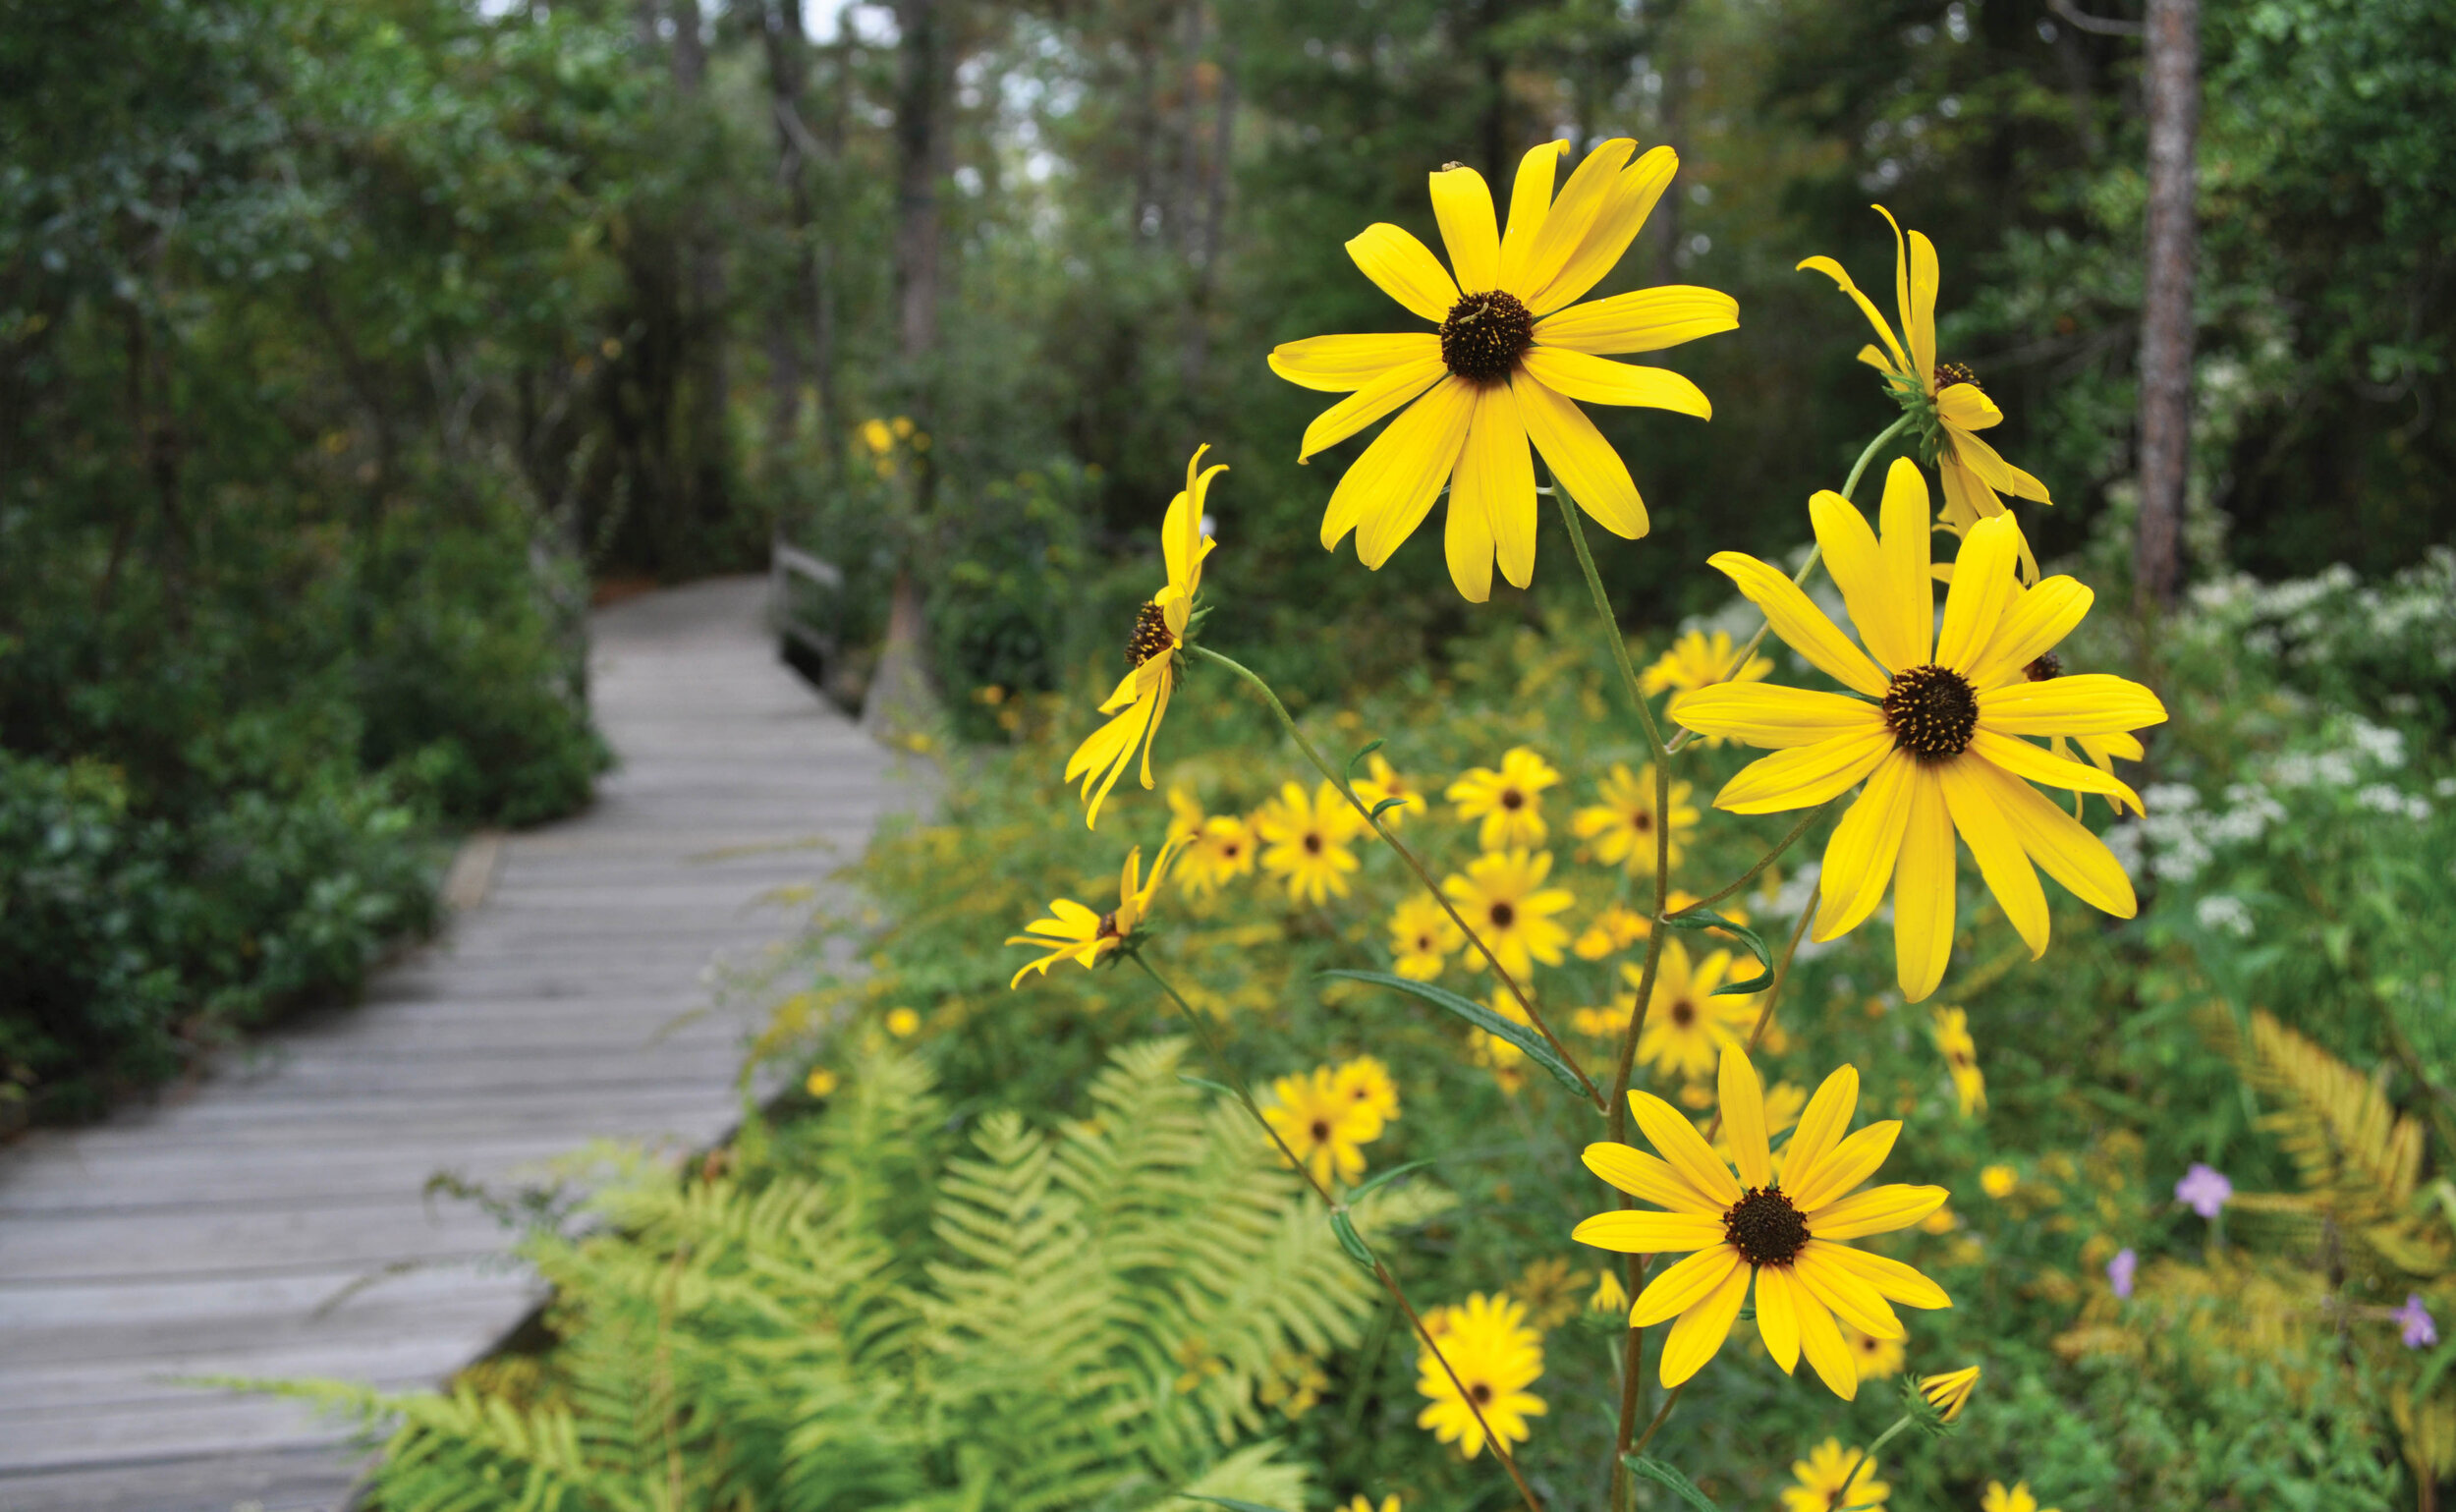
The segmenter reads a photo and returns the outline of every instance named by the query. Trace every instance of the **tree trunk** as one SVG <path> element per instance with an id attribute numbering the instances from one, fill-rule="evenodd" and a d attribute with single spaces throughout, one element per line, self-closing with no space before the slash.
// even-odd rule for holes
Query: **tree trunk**
<path id="1" fill-rule="evenodd" d="M 810 372 L 818 403 L 820 456 L 832 459 L 836 438 L 832 413 L 831 313 L 824 299 L 816 246 L 818 234 L 809 184 L 809 161 L 826 150 L 810 132 L 803 106 L 809 58 L 799 0 L 771 0 L 762 27 L 777 138 L 778 177 L 786 191 L 788 225 L 796 248 L 796 287 L 791 301 L 802 308 L 771 324 L 772 441 L 780 453 L 798 427 L 801 409 L 800 386 L 805 368 L 798 330 L 808 330 L 811 342 Z"/>
<path id="2" fill-rule="evenodd" d="M 2149 124 L 2147 227 L 2140 366 L 2140 501 L 2135 559 L 2136 593 L 2143 611 L 2172 605 L 2177 588 L 2180 528 L 2189 479 L 2196 251 L 2196 142 L 2199 109 L 2199 0 L 2149 0 L 2147 15 L 2146 88 Z"/>

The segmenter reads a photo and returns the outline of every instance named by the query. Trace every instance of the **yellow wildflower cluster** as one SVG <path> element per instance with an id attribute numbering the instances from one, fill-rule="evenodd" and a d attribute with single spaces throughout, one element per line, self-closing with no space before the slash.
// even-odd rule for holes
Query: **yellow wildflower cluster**
<path id="1" fill-rule="evenodd" d="M 1312 1073 L 1279 1077 L 1272 1083 L 1272 1100 L 1261 1107 L 1262 1116 L 1275 1136 L 1319 1184 L 1358 1182 L 1367 1167 L 1362 1148 L 1380 1138 L 1388 1123 L 1399 1116 L 1399 1095 L 1385 1064 L 1371 1056 L 1359 1056 L 1335 1066 L 1318 1066 Z"/>

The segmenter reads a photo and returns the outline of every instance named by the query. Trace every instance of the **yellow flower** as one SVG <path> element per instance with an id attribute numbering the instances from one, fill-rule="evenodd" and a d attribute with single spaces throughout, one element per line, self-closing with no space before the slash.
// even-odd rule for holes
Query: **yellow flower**
<path id="1" fill-rule="evenodd" d="M 1336 1073 L 1326 1065 L 1307 1074 L 1279 1077 L 1272 1083 L 1273 1101 L 1261 1110 L 1272 1129 L 1320 1184 L 1327 1185 L 1334 1178 L 1353 1185 L 1367 1168 L 1361 1147 L 1380 1138 L 1385 1122 L 1376 1111 L 1338 1084 Z"/>
<path id="2" fill-rule="evenodd" d="M 1805 1110 L 1809 1095 L 1805 1089 L 1787 1082 L 1779 1082 L 1764 1092 L 1766 1129 L 1769 1140 L 1780 1136 L 1794 1125 Z M 1715 1154 L 1727 1160 L 1737 1158 L 1730 1132 L 1726 1127 L 1710 1138 Z M 1772 1152 L 1773 1173 L 1779 1181 L 1788 1149 Z M 1690 1091 L 1703 1092 L 1707 1090 L 1700 1086 L 1682 1088 L 1683 1102 L 1687 1101 Z"/>
<path id="3" fill-rule="evenodd" d="M 1657 1273 L 1631 1310 L 1631 1326 L 1644 1327 L 1677 1317 L 1662 1346 L 1658 1375 L 1666 1389 L 1688 1380 L 1719 1350 L 1755 1278 L 1758 1332 L 1776 1363 L 1790 1373 L 1803 1353 L 1827 1386 L 1846 1401 L 1856 1396 L 1860 1377 L 1836 1317 L 1882 1337 L 1902 1338 L 1904 1330 L 1889 1303 L 1931 1309 L 1952 1306 L 1943 1290 L 1908 1264 L 1851 1247 L 1843 1241 L 1909 1227 L 1946 1201 L 1943 1188 L 1887 1185 L 1853 1194 L 1888 1154 L 1902 1126 L 1888 1120 L 1845 1136 L 1858 1099 L 1858 1073 L 1848 1064 L 1832 1073 L 1812 1098 L 1785 1154 L 1784 1182 L 1774 1179 L 1761 1085 L 1745 1052 L 1731 1047 L 1722 1054 L 1719 1077 L 1720 1105 L 1739 1175 L 1710 1149 L 1685 1116 L 1659 1097 L 1635 1090 L 1628 1095 L 1640 1127 L 1665 1159 L 1612 1142 L 1590 1145 L 1583 1160 L 1598 1178 L 1669 1211 L 1618 1210 L 1588 1218 L 1573 1232 L 1574 1239 L 1626 1254 L 1696 1253 Z"/>
<path id="4" fill-rule="evenodd" d="M 1862 1383 L 1898 1374 L 1905 1360 L 1905 1341 L 1899 1338 L 1882 1338 L 1853 1326 L 1845 1326 L 1846 1341 Z"/>
<path id="5" fill-rule="evenodd" d="M 1583 1007 L 1572 1010 L 1572 1024 L 1577 1033 L 1593 1039 L 1615 1041 L 1625 1033 L 1630 1016 L 1633 997 L 1609 1007 Z"/>
<path id="6" fill-rule="evenodd" d="M 1582 1310 L 1569 1260 L 1556 1257 L 1546 1257 L 1530 1260 L 1509 1290 L 1527 1309 L 1530 1322 L 1539 1330 L 1548 1330 L 1566 1321 Z"/>
<path id="7" fill-rule="evenodd" d="M 1446 910 L 1431 899 L 1419 895 L 1400 902 L 1389 923 L 1395 974 L 1416 980 L 1435 980 L 1445 968 L 1447 956 L 1465 946 L 1465 939 Z"/>
<path id="8" fill-rule="evenodd" d="M 1344 1508 L 1342 1512 L 1401 1512 L 1401 1500 L 1396 1494 L 1386 1495 L 1377 1508 L 1361 1492 Z"/>
<path id="9" fill-rule="evenodd" d="M 1657 814 L 1653 766 L 1646 766 L 1633 775 L 1627 764 L 1615 762 L 1600 787 L 1601 806 L 1579 810 L 1572 825 L 1577 837 L 1593 840 L 1595 857 L 1605 865 L 1624 864 L 1631 872 L 1650 871 L 1655 863 Z M 1669 863 L 1676 867 L 1684 855 L 1684 837 L 1699 824 L 1700 812 L 1688 802 L 1694 786 L 1686 781 L 1675 781 L 1669 785 Z"/>
<path id="10" fill-rule="evenodd" d="M 1478 842 L 1484 851 L 1496 851 L 1515 846 L 1532 847 L 1544 841 L 1548 830 L 1541 815 L 1541 790 L 1560 782 L 1562 775 L 1529 747 L 1517 747 L 1504 754 L 1500 769 L 1473 767 L 1448 787 L 1445 797 L 1457 806 L 1461 820 L 1481 820 Z"/>
<path id="11" fill-rule="evenodd" d="M 1739 1044 L 1758 1017 L 1756 997 L 1713 996 L 1713 990 L 1728 979 L 1733 958 L 1729 951 L 1715 950 L 1695 966 L 1682 940 L 1666 940 L 1637 1051 L 1638 1057 L 1658 1074 L 1694 1079 L 1711 1074 L 1723 1052 Z M 1634 1011 L 1636 990 L 1644 976 L 1637 963 L 1623 963 L 1622 976 L 1631 990 L 1620 999 Z"/>
<path id="12" fill-rule="evenodd" d="M 826 1067 L 815 1067 L 806 1077 L 805 1088 L 808 1094 L 814 1098 L 824 1098 L 835 1092 L 840 1088 L 840 1079 L 837 1073 Z"/>
<path id="13" fill-rule="evenodd" d="M 1998 1163 L 1983 1167 L 1980 1177 L 1982 1189 L 1989 1198 L 2000 1200 L 2009 1197 L 2020 1185 L 2019 1173 L 2011 1165 Z"/>
<path id="14" fill-rule="evenodd" d="M 1670 711 L 1685 726 L 1778 750 L 1738 772 L 1713 801 L 1730 812 L 1760 813 L 1814 807 L 1867 782 L 1827 843 L 1813 938 L 1825 942 L 1865 922 L 1892 884 L 1898 981 L 1910 1002 L 1927 998 L 1946 970 L 1954 931 L 1956 831 L 1971 848 L 1988 887 L 2036 958 L 2048 943 L 2048 909 L 2033 862 L 2093 907 L 2128 919 L 2138 910 L 2131 882 L 2104 844 L 2029 782 L 2138 799 L 2123 783 L 2090 766 L 2056 757 L 2022 736 L 2112 734 L 2164 720 L 2166 711 L 2149 689 L 2112 675 L 2089 674 L 2033 683 L 2023 670 L 2080 623 L 2093 595 L 2071 578 L 2051 578 L 2014 598 L 2020 531 L 2008 515 L 1974 525 L 1962 546 L 1939 631 L 1933 637 L 1927 487 L 1915 464 L 1895 461 L 1883 491 L 1881 542 L 1858 510 L 1828 491 L 1812 499 L 1811 514 L 1825 561 L 1867 646 L 1865 654 L 1778 570 L 1739 552 L 1710 558 L 1765 612 L 1775 634 L 1861 698 L 1763 684 L 1705 688 L 1675 699 Z"/>
<path id="15" fill-rule="evenodd" d="M 874 454 L 883 456 L 893 448 L 896 437 L 887 422 L 879 419 L 873 418 L 863 422 L 860 431 L 865 443 Z"/>
<path id="16" fill-rule="evenodd" d="M 1932 1235 L 1950 1234 L 1958 1225 L 1957 1216 L 1950 1207 L 1940 1207 L 1918 1225 L 1921 1231 Z"/>
<path id="17" fill-rule="evenodd" d="M 1300 462 L 1400 410 L 1405 411 L 1349 468 L 1326 508 L 1319 538 L 1331 550 L 1353 530 L 1360 561 L 1376 570 L 1424 519 L 1445 482 L 1451 486 L 1444 540 L 1452 581 L 1469 601 L 1486 600 L 1496 554 L 1504 579 L 1522 588 L 1531 583 L 1538 513 L 1530 439 L 1572 498 L 1609 532 L 1631 539 L 1647 533 L 1647 517 L 1628 469 L 1574 401 L 1666 409 L 1709 419 L 1711 406 L 1693 382 L 1667 370 L 1608 362 L 1603 355 L 1655 351 L 1738 326 L 1736 302 L 1711 290 L 1680 286 L 1638 291 L 1568 308 L 1617 262 L 1677 169 L 1676 154 L 1659 146 L 1629 162 L 1635 142 L 1617 138 L 1593 149 L 1554 198 L 1550 190 L 1567 142 L 1547 142 L 1527 153 L 1518 170 L 1506 233 L 1498 230 L 1490 192 L 1476 170 L 1452 166 L 1430 176 L 1431 201 L 1452 263 L 1449 271 L 1408 231 L 1378 222 L 1346 245 L 1365 275 L 1439 332 L 1316 337 L 1278 346 L 1268 360 L 1278 375 L 1308 388 L 1350 395 L 1314 419 L 1301 444 Z"/>
<path id="18" fill-rule="evenodd" d="M 1590 1311 L 1607 1314 L 1625 1313 L 1629 1306 L 1629 1299 L 1620 1275 L 1613 1267 L 1605 1266 L 1597 1269 L 1598 1282 L 1589 1302 Z"/>
<path id="19" fill-rule="evenodd" d="M 2045 485 L 2006 461 L 1975 433 L 1998 424 L 2003 417 L 1965 364 L 1936 362 L 1934 309 L 1940 279 L 1935 249 L 1922 232 L 1904 233 L 1887 210 L 1874 206 L 1893 227 L 1897 245 L 1896 291 L 1902 338 L 1833 258 L 1814 255 L 1797 265 L 1825 273 L 1856 303 L 1877 331 L 1883 347 L 1864 347 L 1858 357 L 1884 374 L 1888 390 L 1914 417 L 1928 463 L 1937 468 L 1943 480 L 1945 526 L 1959 535 L 1980 520 L 2002 514 L 2001 493 L 2051 505 Z"/>
<path id="20" fill-rule="evenodd" d="M 1237 815 L 1213 815 L 1206 818 L 1186 849 L 1179 870 L 1188 895 L 1201 897 L 1233 878 L 1253 873 L 1257 846 L 1252 824 Z"/>
<path id="21" fill-rule="evenodd" d="M 1606 905 L 1577 937 L 1572 947 L 1574 954 L 1585 960 L 1600 960 L 1648 936 L 1651 926 L 1647 916 L 1623 904 L 1615 902 Z"/>
<path id="22" fill-rule="evenodd" d="M 1401 801 L 1380 812 L 1381 821 L 1393 830 L 1399 828 L 1406 814 L 1427 812 L 1427 802 L 1422 790 L 1398 773 L 1379 752 L 1368 756 L 1367 777 L 1353 781 L 1352 786 L 1368 811 L 1393 798 Z"/>
<path id="23" fill-rule="evenodd" d="M 1023 934 L 1010 937 L 1004 943 L 1029 945 L 1046 952 L 1038 959 L 1027 963 L 1010 980 L 1010 988 L 1019 986 L 1023 976 L 1035 972 L 1043 974 L 1057 961 L 1070 959 L 1087 968 L 1094 967 L 1103 957 L 1121 947 L 1149 914 L 1151 899 L 1183 840 L 1166 843 L 1156 858 L 1147 879 L 1139 879 L 1140 847 L 1131 851 L 1122 869 L 1119 904 L 1113 912 L 1099 916 L 1082 904 L 1061 897 L 1050 904 L 1050 917 L 1030 923 Z"/>
<path id="24" fill-rule="evenodd" d="M 1335 787 L 1325 779 L 1310 801 L 1300 783 L 1286 782 L 1279 797 L 1257 812 L 1253 825 L 1265 848 L 1259 859 L 1265 873 L 1286 878 L 1291 899 L 1322 904 L 1331 895 L 1345 897 L 1350 890 L 1347 875 L 1361 865 L 1347 844 L 1362 829 L 1362 820 Z"/>
<path id="25" fill-rule="evenodd" d="M 1936 1009 L 1933 1019 L 1935 1042 L 1945 1060 L 1956 1091 L 1961 1115 L 1966 1118 L 1986 1108 L 1984 1076 L 1977 1061 L 1975 1041 L 1968 1031 L 1966 1011 L 1957 1007 Z"/>
<path id="26" fill-rule="evenodd" d="M 1417 1421 L 1444 1443 L 1458 1443 L 1463 1457 L 1473 1460 L 1485 1445 L 1484 1427 L 1506 1445 L 1529 1438 L 1528 1418 L 1545 1413 L 1545 1403 L 1525 1390 L 1543 1373 L 1540 1334 L 1523 1324 L 1524 1307 L 1510 1298 L 1474 1293 L 1464 1305 L 1436 1309 L 1424 1321 L 1441 1348 L 1438 1358 L 1429 1348 L 1420 1348 L 1420 1392 L 1429 1400 Z M 1481 1412 L 1482 1424 L 1458 1389 L 1462 1382 Z"/>
<path id="27" fill-rule="evenodd" d="M 1744 665 L 1736 665 L 1739 649 L 1727 632 L 1715 631 L 1710 638 L 1702 631 L 1693 630 L 1685 634 L 1642 673 L 1642 691 L 1649 698 L 1667 691 L 1683 692 L 1722 682 L 1744 683 L 1761 680 L 1773 670 L 1770 658 L 1752 654 Z M 1725 744 L 1721 736 L 1702 737 L 1699 743 L 1710 749 Z"/>
<path id="28" fill-rule="evenodd" d="M 1399 1097 L 1395 1083 L 1385 1064 L 1376 1057 L 1367 1055 L 1350 1058 L 1333 1069 L 1333 1087 L 1383 1123 L 1399 1118 Z"/>
<path id="29" fill-rule="evenodd" d="M 1781 1491 L 1785 1512 L 1859 1512 L 1883 1506 L 1889 1495 L 1889 1484 L 1876 1480 L 1873 1461 L 1853 1479 L 1865 1451 L 1855 1448 L 1845 1449 L 1837 1438 L 1829 1438 L 1813 1450 L 1808 1460 L 1796 1461 L 1792 1467 L 1797 1484 Z M 1848 1485 L 1848 1501 L 1841 1499 Z"/>
<path id="30" fill-rule="evenodd" d="M 1504 972 L 1524 983 L 1535 961 L 1552 967 L 1561 964 L 1569 932 L 1551 917 L 1574 906 L 1574 896 L 1562 888 L 1542 886 L 1552 866 L 1551 853 L 1516 849 L 1479 856 L 1462 875 L 1453 872 L 1441 885 L 1469 928 L 1477 932 Z M 1485 964 L 1479 952 L 1468 956 L 1470 966 L 1480 970 Z"/>
<path id="31" fill-rule="evenodd" d="M 1095 826 L 1098 812 L 1111 787 L 1141 752 L 1141 784 L 1147 790 L 1153 786 L 1149 763 L 1150 747 L 1175 687 L 1178 661 L 1205 559 L 1215 543 L 1201 529 L 1208 483 L 1225 466 L 1199 469 L 1206 444 L 1188 463 L 1186 487 L 1169 504 L 1160 532 L 1168 582 L 1142 609 L 1126 650 L 1131 669 L 1098 710 L 1113 717 L 1079 745 L 1065 768 L 1065 781 L 1082 780 L 1088 827 Z"/>
<path id="32" fill-rule="evenodd" d="M 899 1007 L 890 1010 L 885 1019 L 885 1026 L 889 1034 L 899 1038 L 907 1038 L 918 1033 L 921 1027 L 921 1018 L 917 1011 L 909 1007 Z"/>
<path id="33" fill-rule="evenodd" d="M 1981 1378 L 1982 1369 L 1976 1365 L 1956 1371 L 1921 1377 L 1918 1384 L 1922 1396 L 1941 1413 L 1942 1421 L 1949 1423 L 1957 1419 Z"/>

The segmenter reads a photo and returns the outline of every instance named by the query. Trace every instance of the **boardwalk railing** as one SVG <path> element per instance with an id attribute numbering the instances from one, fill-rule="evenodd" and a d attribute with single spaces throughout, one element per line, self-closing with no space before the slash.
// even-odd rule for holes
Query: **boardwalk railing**
<path id="1" fill-rule="evenodd" d="M 768 610 L 770 623 L 783 640 L 788 654 L 797 649 L 816 659 L 821 666 L 832 669 L 840 652 L 844 576 L 838 567 L 778 539 L 772 543 Z"/>

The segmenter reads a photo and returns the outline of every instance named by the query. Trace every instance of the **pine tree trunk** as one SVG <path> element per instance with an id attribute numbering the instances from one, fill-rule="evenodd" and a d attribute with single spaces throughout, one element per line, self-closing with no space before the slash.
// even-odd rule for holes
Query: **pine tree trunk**
<path id="1" fill-rule="evenodd" d="M 2136 591 L 2144 611 L 2172 605 L 2179 578 L 2179 537 L 2189 478 L 2196 251 L 2196 143 L 2199 108 L 2199 0 L 2148 0 L 2146 64 L 2149 141 L 2147 226 L 2140 368 L 2140 504 L 2135 559 Z"/>

